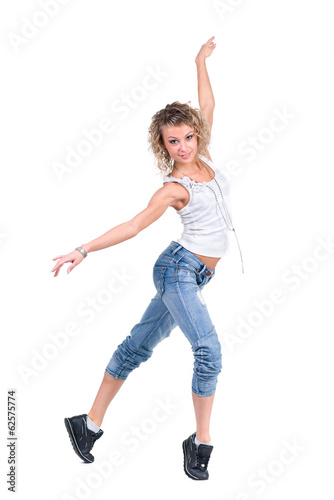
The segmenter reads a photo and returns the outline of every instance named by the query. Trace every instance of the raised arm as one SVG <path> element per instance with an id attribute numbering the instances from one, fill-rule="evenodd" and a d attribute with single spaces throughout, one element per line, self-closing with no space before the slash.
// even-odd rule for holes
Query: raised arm
<path id="1" fill-rule="evenodd" d="M 213 120 L 213 111 L 215 106 L 215 102 L 213 93 L 210 82 L 208 73 L 207 71 L 205 59 L 211 55 L 216 45 L 212 40 L 216 37 L 212 36 L 202 47 L 196 57 L 195 62 L 197 66 L 198 91 L 198 95 L 199 105 L 201 110 L 209 124 L 212 126 Z"/>
<path id="2" fill-rule="evenodd" d="M 141 231 L 162 216 L 169 206 L 173 204 L 178 197 L 178 192 L 170 183 L 166 183 L 154 193 L 146 208 L 130 220 L 116 226 L 97 238 L 88 243 L 80 245 L 87 253 L 103 249 L 118 244 L 135 236 Z M 58 260 L 51 272 L 55 272 L 54 277 L 58 275 L 61 268 L 67 261 L 73 263 L 68 268 L 67 273 L 76 267 L 84 258 L 79 251 L 75 250 L 66 255 L 60 255 L 51 260 Z"/>

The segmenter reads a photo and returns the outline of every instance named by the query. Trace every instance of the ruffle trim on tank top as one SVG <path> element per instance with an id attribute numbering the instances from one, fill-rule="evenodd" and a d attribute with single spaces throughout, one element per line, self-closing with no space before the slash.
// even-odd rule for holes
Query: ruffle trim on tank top
<path id="1" fill-rule="evenodd" d="M 199 183 L 193 180 L 186 176 L 185 176 L 180 180 L 182 180 L 182 184 L 189 190 L 190 190 L 194 192 L 198 192 L 202 191 L 204 187 L 204 183 Z"/>

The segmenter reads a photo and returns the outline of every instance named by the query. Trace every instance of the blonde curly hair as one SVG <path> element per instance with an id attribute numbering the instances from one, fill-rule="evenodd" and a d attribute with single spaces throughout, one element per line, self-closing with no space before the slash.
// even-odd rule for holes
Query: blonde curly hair
<path id="1" fill-rule="evenodd" d="M 187 104 L 176 101 L 171 104 L 167 104 L 166 107 L 155 113 L 148 131 L 149 150 L 154 154 L 159 171 L 167 175 L 173 168 L 173 160 L 169 154 L 164 144 L 162 133 L 164 127 L 173 126 L 179 126 L 185 124 L 193 128 L 197 137 L 198 153 L 203 154 L 208 148 L 211 139 L 210 126 L 200 109 L 189 106 L 190 100 Z"/>

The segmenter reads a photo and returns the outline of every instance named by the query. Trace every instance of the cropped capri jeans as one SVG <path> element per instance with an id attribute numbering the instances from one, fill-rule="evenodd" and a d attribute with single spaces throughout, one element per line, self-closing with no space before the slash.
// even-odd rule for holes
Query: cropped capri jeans
<path id="1" fill-rule="evenodd" d="M 204 287 L 215 275 L 215 270 L 209 269 L 198 257 L 173 240 L 168 247 L 160 254 L 153 267 L 153 279 L 156 290 L 156 294 L 151 300 L 140 321 L 132 329 L 130 333 L 118 347 L 113 354 L 105 370 L 108 374 L 117 379 L 125 380 L 132 371 L 151 357 L 154 347 L 164 339 L 168 337 L 173 329 L 178 326 L 187 338 L 191 346 L 194 357 L 194 365 L 192 381 L 192 392 L 196 395 L 202 397 L 209 397 L 215 393 L 217 382 L 217 378 L 222 369 L 222 362 L 221 347 L 217 334 L 201 292 Z"/>

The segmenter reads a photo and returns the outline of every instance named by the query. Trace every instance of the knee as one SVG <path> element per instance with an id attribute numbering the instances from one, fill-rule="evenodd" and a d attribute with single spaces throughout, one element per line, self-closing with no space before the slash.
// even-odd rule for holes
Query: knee
<path id="1" fill-rule="evenodd" d="M 125 380 L 132 371 L 139 367 L 141 363 L 146 361 L 152 356 L 152 351 L 136 346 L 131 336 L 129 334 L 114 352 L 106 368 L 106 371 L 113 376 L 120 379 Z"/>
<path id="2" fill-rule="evenodd" d="M 210 333 L 206 336 L 202 338 L 193 346 L 194 360 L 194 377 L 196 380 L 197 389 L 199 393 L 205 393 L 209 392 L 213 393 L 216 385 L 218 376 L 222 370 L 222 358 L 221 345 L 214 327 L 213 328 Z"/>
<path id="3" fill-rule="evenodd" d="M 152 355 L 153 351 L 150 349 L 146 348 L 142 345 L 136 345 L 131 335 L 128 335 L 115 351 L 115 355 L 121 359 L 123 363 L 126 363 L 136 367 L 143 362 L 147 361 Z"/>
<path id="4" fill-rule="evenodd" d="M 202 364 L 212 367 L 212 370 L 221 372 L 222 366 L 222 357 L 221 346 L 215 327 L 212 327 L 212 329 L 208 334 L 197 341 L 193 347 L 193 351 L 194 355 L 196 361 Z"/>
<path id="5" fill-rule="evenodd" d="M 214 350 L 210 347 L 206 346 L 202 346 L 194 352 L 195 368 L 199 375 L 208 376 L 206 377 L 216 378 L 222 370 L 222 357 L 220 347 L 218 344 Z"/>

